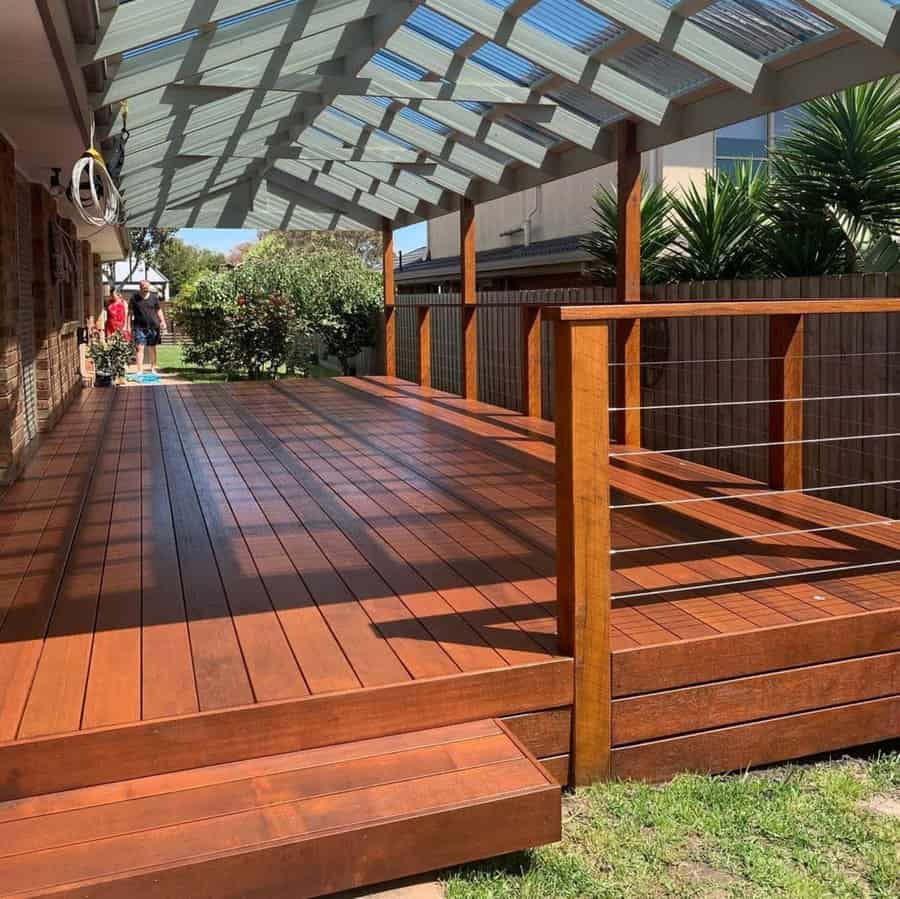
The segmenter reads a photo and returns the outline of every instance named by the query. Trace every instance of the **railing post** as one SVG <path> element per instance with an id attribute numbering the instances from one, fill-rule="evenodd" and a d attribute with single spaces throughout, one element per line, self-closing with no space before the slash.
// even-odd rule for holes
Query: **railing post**
<path id="1" fill-rule="evenodd" d="M 769 441 L 775 445 L 769 446 L 769 483 L 776 489 L 795 490 L 803 488 L 803 435 L 803 421 L 804 315 L 783 314 L 769 316 L 770 374 Z"/>
<path id="2" fill-rule="evenodd" d="M 466 399 L 478 400 L 478 394 L 477 285 L 476 258 L 476 227 L 475 204 L 467 198 L 463 198 L 460 211 L 461 277 L 461 364 L 462 394 Z"/>
<path id="3" fill-rule="evenodd" d="M 579 322 L 558 321 L 555 325 L 556 510 L 557 518 L 557 596 L 558 632 L 561 650 L 575 659 L 575 690 L 572 750 L 572 775 L 575 785 L 584 785 L 609 776 L 611 755 L 611 662 L 610 637 L 611 586 L 609 452 L 609 324 L 603 321 Z"/>
<path id="4" fill-rule="evenodd" d="M 383 276 L 384 298 L 384 360 L 385 374 L 390 377 L 396 377 L 396 330 L 395 293 L 394 250 L 393 228 L 391 222 L 385 221 L 383 228 Z"/>
<path id="5" fill-rule="evenodd" d="M 635 123 L 624 120 L 618 127 L 618 228 L 617 302 L 622 303 L 639 303 L 641 299 L 641 155 L 637 148 Z M 618 442 L 631 446 L 641 446 L 641 324 L 639 319 L 624 319 L 617 322 L 615 328 L 615 360 L 622 365 L 617 372 L 615 406 L 622 411 L 615 413 L 615 435 Z"/>
<path id="6" fill-rule="evenodd" d="M 526 305 L 521 308 L 522 342 L 522 410 L 525 415 L 538 418 L 542 416 L 542 378 L 541 311 L 540 306 Z"/>
<path id="7" fill-rule="evenodd" d="M 426 387 L 431 387 L 431 307 L 427 305 L 417 306 L 418 324 L 419 366 L 419 385 Z"/>

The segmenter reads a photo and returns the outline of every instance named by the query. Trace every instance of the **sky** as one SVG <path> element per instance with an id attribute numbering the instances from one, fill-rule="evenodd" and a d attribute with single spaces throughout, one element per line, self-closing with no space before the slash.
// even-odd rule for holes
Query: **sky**
<path id="1" fill-rule="evenodd" d="M 176 234 L 180 239 L 191 245 L 220 252 L 226 254 L 237 245 L 257 240 L 257 230 L 223 229 L 182 229 Z M 426 245 L 427 241 L 427 228 L 424 222 L 395 231 L 395 246 L 398 252 L 407 252 Z"/>

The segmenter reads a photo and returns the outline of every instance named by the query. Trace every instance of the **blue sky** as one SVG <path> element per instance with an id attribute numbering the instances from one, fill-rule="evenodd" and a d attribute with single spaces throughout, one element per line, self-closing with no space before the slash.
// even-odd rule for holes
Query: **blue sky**
<path id="1" fill-rule="evenodd" d="M 256 230 L 222 229 L 181 229 L 176 236 L 191 245 L 223 253 L 227 253 L 239 244 L 256 240 L 257 234 Z M 427 230 L 425 222 L 397 230 L 395 234 L 395 247 L 400 252 L 406 252 L 427 245 Z"/>

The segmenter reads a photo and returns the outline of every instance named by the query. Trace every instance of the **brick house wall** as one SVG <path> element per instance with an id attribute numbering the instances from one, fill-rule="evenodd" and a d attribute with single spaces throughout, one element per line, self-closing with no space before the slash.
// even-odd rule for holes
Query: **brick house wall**
<path id="1" fill-rule="evenodd" d="M 14 149 L 0 133 L 0 485 L 15 479 L 37 441 L 35 434 L 51 430 L 82 387 L 77 328 L 98 302 L 96 287 L 99 262 L 86 243 L 78 241 L 74 224 L 59 218 L 56 203 L 44 185 L 26 182 L 16 174 Z M 69 275 L 57 281 L 52 256 L 55 245 L 69 248 Z"/>

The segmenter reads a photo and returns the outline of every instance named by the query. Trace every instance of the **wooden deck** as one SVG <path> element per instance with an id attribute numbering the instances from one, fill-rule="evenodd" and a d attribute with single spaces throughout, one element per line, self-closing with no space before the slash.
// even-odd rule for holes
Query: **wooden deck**
<path id="1" fill-rule="evenodd" d="M 0 783 L 6 799 L 500 716 L 562 780 L 568 765 L 573 663 L 555 645 L 553 425 L 392 379 L 343 379 L 86 392 L 0 504 Z M 621 776 L 661 777 L 681 768 L 725 769 L 828 749 L 809 714 L 837 716 L 842 746 L 900 733 L 900 577 L 896 566 L 864 567 L 837 577 L 803 577 L 802 571 L 900 559 L 900 532 L 870 515 L 806 495 L 774 494 L 759 484 L 667 456 L 620 457 L 613 468 L 614 504 L 759 493 L 737 501 L 616 510 L 612 520 L 616 550 L 840 525 L 848 530 L 616 554 L 613 621 L 614 769 Z M 767 737 L 766 722 L 796 715 L 793 743 Z M 748 577 L 773 578 L 746 588 L 732 582 Z"/>

